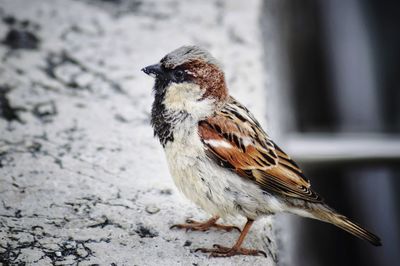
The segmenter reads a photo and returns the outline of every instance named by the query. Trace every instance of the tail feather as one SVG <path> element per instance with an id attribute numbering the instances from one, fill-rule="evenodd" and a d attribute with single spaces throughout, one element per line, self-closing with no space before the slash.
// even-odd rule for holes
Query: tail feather
<path id="1" fill-rule="evenodd" d="M 321 208 L 316 209 L 312 212 L 313 218 L 326 222 L 330 223 L 338 227 L 359 238 L 365 240 L 369 242 L 375 246 L 381 246 L 382 244 L 381 239 L 377 236 L 356 223 L 351 221 L 346 217 L 336 212 L 330 208 L 325 205 L 322 205 Z"/>

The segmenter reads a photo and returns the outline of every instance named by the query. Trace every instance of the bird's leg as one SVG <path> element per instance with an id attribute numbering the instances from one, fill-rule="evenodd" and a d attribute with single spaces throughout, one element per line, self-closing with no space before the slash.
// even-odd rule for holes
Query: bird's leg
<path id="1" fill-rule="evenodd" d="M 197 231 L 206 231 L 213 227 L 220 230 L 224 230 L 228 232 L 232 231 L 234 229 L 238 230 L 240 233 L 241 229 L 235 226 L 226 225 L 222 225 L 215 222 L 221 217 L 217 216 L 214 216 L 208 220 L 204 222 L 199 222 L 189 219 L 187 219 L 185 224 L 176 224 L 171 226 L 170 229 L 176 228 L 181 229 L 186 229 L 186 231 L 190 230 Z"/>
<path id="2" fill-rule="evenodd" d="M 195 252 L 200 251 L 204 253 L 210 253 L 211 258 L 212 257 L 228 257 L 236 255 L 249 255 L 254 256 L 263 255 L 267 257 L 266 253 L 263 251 L 254 249 L 250 249 L 242 248 L 241 245 L 249 231 L 252 224 L 253 224 L 254 220 L 252 220 L 248 219 L 236 243 L 233 247 L 230 248 L 222 246 L 217 244 L 213 245 L 214 248 L 210 249 L 206 248 L 199 248 L 195 250 Z"/>

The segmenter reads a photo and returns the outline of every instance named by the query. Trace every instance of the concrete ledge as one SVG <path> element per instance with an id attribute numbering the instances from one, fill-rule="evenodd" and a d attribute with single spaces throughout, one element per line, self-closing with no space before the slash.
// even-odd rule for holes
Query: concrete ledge
<path id="1" fill-rule="evenodd" d="M 3 40 L 0 49 L 0 264 L 59 265 L 272 265 L 277 254 L 271 219 L 259 220 L 246 241 L 246 246 L 266 250 L 268 258 L 239 256 L 226 259 L 210 259 L 204 254 L 191 252 L 198 247 L 211 246 L 215 243 L 231 246 L 239 234 L 212 231 L 204 233 L 169 230 L 169 226 L 186 218 L 207 219 L 206 215 L 178 194 L 169 175 L 161 147 L 154 138 L 148 121 L 152 100 L 151 89 L 153 81 L 139 71 L 144 66 L 156 62 L 166 53 L 184 44 L 200 44 L 209 49 L 224 64 L 232 94 L 248 106 L 261 119 L 264 114 L 264 75 L 261 60 L 262 51 L 258 22 L 260 1 L 148 1 L 132 0 L 110 1 L 90 0 L 84 1 L 44 0 L 40 1 L 0 0 L 0 36 Z M 243 220 L 233 221 L 242 227 Z"/>

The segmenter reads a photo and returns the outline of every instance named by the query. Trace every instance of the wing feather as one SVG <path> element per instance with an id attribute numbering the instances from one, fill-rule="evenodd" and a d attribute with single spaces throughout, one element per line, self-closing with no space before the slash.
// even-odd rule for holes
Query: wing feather
<path id="1" fill-rule="evenodd" d="M 314 202 L 322 202 L 322 199 L 315 192 L 311 190 L 309 181 L 305 176 L 297 164 L 270 139 L 250 112 L 242 105 L 232 98 L 230 99 L 223 108 L 212 117 L 206 119 L 199 122 L 199 134 L 207 149 L 207 155 L 220 166 L 224 167 L 236 172 L 239 176 L 246 178 L 256 183 L 265 191 L 285 197 L 294 198 Z"/>

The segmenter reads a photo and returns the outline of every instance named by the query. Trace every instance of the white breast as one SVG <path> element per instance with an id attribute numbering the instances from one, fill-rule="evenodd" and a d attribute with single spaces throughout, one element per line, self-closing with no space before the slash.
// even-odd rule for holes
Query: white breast
<path id="1" fill-rule="evenodd" d="M 232 171 L 222 168 L 209 159 L 205 153 L 204 148 L 197 131 L 197 123 L 188 119 L 174 129 L 174 141 L 166 143 L 165 151 L 170 171 L 176 186 L 187 197 L 207 212 L 213 215 L 218 215 L 222 217 L 233 216 L 239 214 L 254 219 L 259 215 L 282 210 L 282 206 L 278 201 L 266 194 L 255 184 L 240 177 Z"/>

